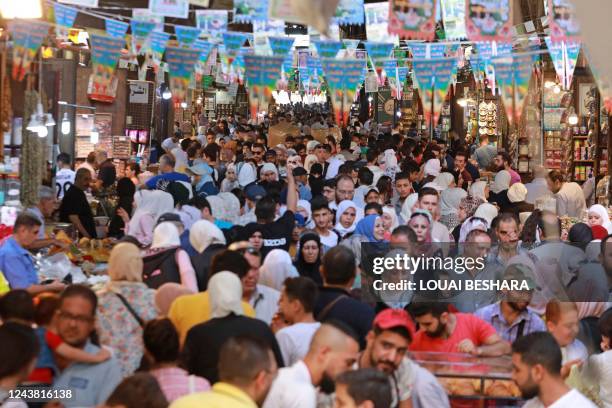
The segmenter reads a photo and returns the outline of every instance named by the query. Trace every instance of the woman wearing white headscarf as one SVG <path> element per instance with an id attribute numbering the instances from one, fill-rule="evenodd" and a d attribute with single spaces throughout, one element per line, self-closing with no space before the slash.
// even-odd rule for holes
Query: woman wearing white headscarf
<path id="1" fill-rule="evenodd" d="M 434 179 L 434 183 L 438 184 L 437 185 L 443 189 L 452 188 L 456 186 L 454 176 L 450 173 L 446 172 L 442 172 Z"/>
<path id="2" fill-rule="evenodd" d="M 312 217 L 311 205 L 309 201 L 305 200 L 298 200 L 296 210 L 297 208 L 297 213 L 301 214 L 304 217 L 305 221 L 305 226 L 310 229 L 314 227 L 314 225 Z"/>
<path id="3" fill-rule="evenodd" d="M 489 202 L 497 204 L 502 212 L 509 211 L 512 205 L 509 200 L 507 194 L 510 187 L 511 179 L 511 174 L 505 170 L 500 170 L 496 175 L 493 183 L 490 188 L 491 192 L 490 193 Z"/>
<path id="4" fill-rule="evenodd" d="M 221 229 L 228 229 L 234 225 L 226 219 L 230 218 L 229 217 L 225 204 L 224 200 L 220 196 L 216 195 L 206 196 L 206 201 L 210 204 L 211 215 L 214 219 L 214 224 Z"/>
<path id="5" fill-rule="evenodd" d="M 125 234 L 132 236 L 137 239 L 142 246 L 147 246 L 151 244 L 153 236 L 153 230 L 158 219 L 162 214 L 174 211 L 174 201 L 172 195 L 166 192 L 159 190 L 140 190 L 134 195 L 135 211 L 131 218 L 126 214 L 120 214 L 126 226 Z"/>
<path id="6" fill-rule="evenodd" d="M 279 176 L 277 167 L 272 163 L 266 163 L 261 167 L 260 174 L 260 179 L 263 181 L 269 182 L 278 181 Z"/>
<path id="7" fill-rule="evenodd" d="M 601 225 L 607 230 L 609 234 L 612 233 L 612 223 L 610 220 L 608 212 L 605 207 L 599 204 L 595 204 L 588 209 L 588 224 L 592 227 L 596 225 Z"/>
<path id="8" fill-rule="evenodd" d="M 383 225 L 385 229 L 385 240 L 389 240 L 394 229 L 399 226 L 399 222 L 397 214 L 394 207 L 386 205 L 387 206 L 383 206 L 383 216 L 382 214 Z"/>
<path id="9" fill-rule="evenodd" d="M 491 225 L 492 221 L 499 213 L 497 207 L 489 203 L 482 203 L 476 210 L 474 214 L 474 218 L 475 217 L 481 218 L 487 221 L 489 226 Z"/>
<path id="10" fill-rule="evenodd" d="M 240 203 L 237 197 L 233 193 L 229 192 L 225 192 L 223 193 L 219 193 L 217 196 L 223 200 L 225 212 L 225 217 L 223 220 L 235 225 L 237 221 L 240 216 Z"/>
<path id="11" fill-rule="evenodd" d="M 318 161 L 317 157 L 313 154 L 308 154 L 310 155 L 307 155 L 304 161 L 304 167 L 309 174 L 310 172 L 310 170 L 313 164 L 317 163 Z"/>
<path id="12" fill-rule="evenodd" d="M 433 176 L 433 178 L 437 177 L 440 173 L 441 169 L 441 165 L 439 160 L 437 159 L 430 159 L 425 163 L 424 168 L 424 175 L 425 177 L 429 176 Z"/>
<path id="13" fill-rule="evenodd" d="M 489 189 L 486 182 L 482 181 L 476 181 L 471 184 L 471 185 L 469 189 L 469 195 L 475 198 L 479 198 L 486 202 L 488 201 L 489 191 Z"/>
<path id="14" fill-rule="evenodd" d="M 407 223 L 410 218 L 414 208 L 418 201 L 418 193 L 413 193 L 407 197 L 402 205 L 400 215 L 402 219 L 404 224 Z"/>
<path id="15" fill-rule="evenodd" d="M 183 351 L 188 356 L 186 369 L 191 373 L 205 378 L 212 383 L 219 382 L 218 364 L 221 347 L 232 337 L 250 336 L 263 340 L 273 353 L 278 365 L 282 366 L 283 362 L 282 355 L 273 332 L 265 321 L 245 316 L 242 304 L 242 297 L 243 293 L 241 280 L 235 273 L 227 271 L 221 271 L 216 273 L 210 278 L 207 291 L 210 303 L 210 320 L 196 326 L 189 333 L 184 344 Z"/>
<path id="16" fill-rule="evenodd" d="M 525 201 L 528 192 L 526 186 L 519 182 L 513 184 L 508 190 L 507 196 L 510 202 L 512 203 L 509 209 L 519 217 L 521 213 L 531 213 L 534 209 L 534 205 L 530 204 Z"/>
<path id="17" fill-rule="evenodd" d="M 260 268 L 260 278 L 259 283 L 282 292 L 283 283 L 287 277 L 295 277 L 300 276 L 293 265 L 291 258 L 288 252 L 280 249 L 274 249 L 268 253 L 264 260 L 263 264 Z"/>
<path id="18" fill-rule="evenodd" d="M 465 220 L 461 226 L 458 243 L 462 243 L 466 242 L 467 236 L 470 232 L 477 229 L 482 231 L 487 232 L 490 225 L 486 219 L 474 216 Z"/>
<path id="19" fill-rule="evenodd" d="M 206 290 L 208 275 L 208 271 L 213 257 L 218 253 L 224 250 L 226 246 L 226 239 L 222 231 L 214 224 L 206 220 L 198 220 L 192 227 L 189 232 L 189 239 L 191 244 L 197 253 L 191 257 L 191 262 L 196 273 L 196 275 L 199 291 Z"/>
<path id="20" fill-rule="evenodd" d="M 340 235 L 343 239 L 347 234 L 352 233 L 355 229 L 357 224 L 360 220 L 362 218 L 360 209 L 358 207 L 353 201 L 349 200 L 343 200 L 338 204 L 338 208 L 336 212 L 336 223 L 334 228 Z M 348 209 L 352 209 L 354 213 L 353 217 L 349 216 L 353 214 Z"/>
<path id="21" fill-rule="evenodd" d="M 163 222 L 155 227 L 153 234 L 153 241 L 151 247 L 145 254 L 143 258 L 144 265 L 143 272 L 143 281 L 150 287 L 156 289 L 165 283 L 170 282 L 179 283 L 191 290 L 197 292 L 198 286 L 195 272 L 189 256 L 186 251 L 180 248 L 180 240 L 178 228 L 171 222 Z"/>
<path id="22" fill-rule="evenodd" d="M 460 222 L 459 215 L 458 215 L 460 203 L 463 198 L 467 196 L 467 192 L 460 188 L 447 188 L 441 192 L 440 199 L 441 203 L 440 208 L 440 218 L 439 222 L 445 225 L 451 232 Z"/>

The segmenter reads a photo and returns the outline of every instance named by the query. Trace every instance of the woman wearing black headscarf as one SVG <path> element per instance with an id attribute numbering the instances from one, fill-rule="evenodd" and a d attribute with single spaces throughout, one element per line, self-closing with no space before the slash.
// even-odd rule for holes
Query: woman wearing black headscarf
<path id="1" fill-rule="evenodd" d="M 120 238 L 124 236 L 124 232 L 125 224 L 121 217 L 117 213 L 117 209 L 122 208 L 128 215 L 132 215 L 134 196 L 136 189 L 134 184 L 127 176 L 119 180 L 117 184 L 117 188 L 118 202 L 109 226 L 109 231 L 108 236 L 113 237 Z"/>
<path id="2" fill-rule="evenodd" d="M 310 173 L 308 180 L 308 183 L 313 197 L 320 195 L 322 195 L 323 191 L 324 183 L 323 174 L 323 169 L 320 163 L 316 163 L 311 166 Z"/>
<path id="3" fill-rule="evenodd" d="M 294 265 L 300 275 L 312 279 L 316 284 L 321 285 L 323 284 L 322 278 L 320 274 L 319 269 L 321 262 L 321 250 L 322 248 L 319 236 L 314 233 L 306 233 L 300 237 L 299 243 L 299 247 L 296 259 Z"/>

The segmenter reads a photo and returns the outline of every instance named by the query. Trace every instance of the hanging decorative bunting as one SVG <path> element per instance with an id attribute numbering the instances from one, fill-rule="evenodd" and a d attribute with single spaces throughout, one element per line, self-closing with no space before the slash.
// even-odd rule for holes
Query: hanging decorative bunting
<path id="1" fill-rule="evenodd" d="M 444 24 L 444 31 L 447 40 L 455 40 L 467 38 L 465 23 L 465 12 L 466 8 L 465 4 L 466 0 L 441 0 L 440 4 L 441 8 L 442 19 Z"/>
<path id="2" fill-rule="evenodd" d="M 495 57 L 499 57 L 510 56 L 512 49 L 512 43 L 482 42 L 476 42 L 475 45 L 477 52 L 473 57 L 476 61 L 476 63 L 472 65 L 476 68 L 474 72 L 476 80 L 484 84 L 485 76 L 487 76 L 492 94 L 495 95 L 495 80 L 494 71 L 491 67 L 491 60 Z"/>
<path id="3" fill-rule="evenodd" d="M 290 53 L 286 54 L 284 61 L 283 59 L 282 71 L 286 77 L 289 77 L 293 72 L 294 65 L 293 64 L 293 53 L 289 52 Z"/>
<path id="4" fill-rule="evenodd" d="M 342 41 L 346 49 L 350 51 L 354 51 L 358 46 L 361 41 L 362 40 L 356 39 L 342 39 Z"/>
<path id="5" fill-rule="evenodd" d="M 257 112 L 267 110 L 266 101 L 270 99 L 277 82 L 279 79 L 284 57 L 280 56 L 270 56 L 244 55 L 245 77 L 248 87 L 250 111 L 252 119 L 257 119 Z"/>
<path id="6" fill-rule="evenodd" d="M 344 125 L 348 125 L 349 123 L 350 110 L 355 99 L 356 92 L 360 84 L 364 82 L 365 68 L 365 61 L 361 59 L 345 59 L 344 62 L 344 82 L 343 87 L 344 91 L 342 108 Z"/>
<path id="7" fill-rule="evenodd" d="M 466 0 L 466 26 L 468 38 L 473 41 L 502 41 L 506 42 L 511 40 L 512 31 L 512 24 L 511 20 L 512 12 L 512 2 L 509 0 Z"/>
<path id="8" fill-rule="evenodd" d="M 153 31 L 150 36 L 150 45 L 152 65 L 156 73 L 160 64 L 168 41 L 170 37 L 169 33 L 157 31 Z"/>
<path id="9" fill-rule="evenodd" d="M 447 46 L 444 44 L 437 44 L 420 43 L 416 44 L 412 44 L 408 47 L 412 54 L 415 59 L 423 59 L 440 58 L 444 56 L 447 49 Z"/>
<path id="10" fill-rule="evenodd" d="M 340 0 L 336 9 L 335 13 L 332 17 L 332 23 L 340 25 L 359 25 L 364 23 L 364 0 Z"/>
<path id="11" fill-rule="evenodd" d="M 423 0 L 419 2 L 408 2 L 405 0 L 389 0 L 389 22 L 388 29 L 389 33 L 395 34 L 412 39 L 433 40 L 435 36 L 436 14 L 436 0 Z"/>
<path id="12" fill-rule="evenodd" d="M 214 46 L 214 44 L 204 40 L 198 39 L 193 43 L 193 48 L 200 51 L 200 55 L 195 67 L 196 76 L 207 75 L 206 71 L 207 63 L 208 58 Z"/>
<path id="13" fill-rule="evenodd" d="M 133 19 L 130 24 L 131 24 L 132 48 L 133 52 L 137 55 L 143 53 L 148 48 L 146 45 L 147 42 L 151 33 L 155 27 L 155 23 L 153 22 L 141 21 Z"/>
<path id="14" fill-rule="evenodd" d="M 107 35 L 114 38 L 124 38 L 128 28 L 129 24 L 124 22 L 112 19 L 107 18 L 105 21 L 105 27 Z"/>
<path id="15" fill-rule="evenodd" d="M 435 77 L 434 82 L 433 117 L 434 125 L 437 125 L 441 109 L 447 95 L 451 83 L 455 77 L 457 70 L 457 60 L 453 58 L 448 58 L 446 59 L 441 59 L 433 62 L 431 66 L 432 71 Z"/>
<path id="16" fill-rule="evenodd" d="M 547 0 L 548 12 L 549 17 L 550 37 L 555 41 L 579 41 L 580 33 L 580 25 L 576 16 L 576 10 L 572 1 L 568 0 Z"/>
<path id="17" fill-rule="evenodd" d="M 233 21 L 236 23 L 252 23 L 256 21 L 266 21 L 268 18 L 268 0 L 234 0 L 234 16 Z"/>
<path id="18" fill-rule="evenodd" d="M 348 115 L 358 85 L 362 80 L 365 67 L 364 61 L 360 59 L 344 59 L 322 58 L 321 61 L 326 81 L 329 88 L 329 95 L 331 99 L 336 121 L 339 126 L 342 126 L 344 118 L 348 122 Z"/>
<path id="19" fill-rule="evenodd" d="M 435 78 L 433 77 L 430 69 L 431 61 L 421 60 L 422 61 L 416 60 L 413 63 L 413 76 L 414 82 L 419 91 L 419 95 L 421 100 L 424 116 L 428 126 L 431 122 L 433 95 L 434 90 L 433 87 Z"/>
<path id="20" fill-rule="evenodd" d="M 340 41 L 324 41 L 316 40 L 312 42 L 314 45 L 318 55 L 321 58 L 335 58 L 337 55 L 339 50 L 342 49 L 343 43 Z"/>
<path id="21" fill-rule="evenodd" d="M 273 55 L 279 55 L 283 56 L 287 55 L 290 51 L 293 45 L 295 39 L 292 37 L 280 37 L 272 36 L 267 38 Z"/>
<path id="22" fill-rule="evenodd" d="M 534 63 L 537 59 L 537 56 L 529 55 L 525 56 L 515 57 L 513 63 L 514 67 L 513 69 L 514 73 L 515 93 L 515 123 L 519 125 L 522 114 L 525 99 L 528 92 L 530 80 L 533 73 Z"/>
<path id="23" fill-rule="evenodd" d="M 570 88 L 577 60 L 580 50 L 580 43 L 575 42 L 557 41 L 553 41 L 549 36 L 545 40 L 556 72 L 559 79 L 565 90 L 569 90 Z"/>
<path id="24" fill-rule="evenodd" d="M 204 33 L 209 35 L 214 38 L 220 38 L 222 32 L 227 31 L 228 19 L 228 10 L 196 10 L 196 26 Z"/>
<path id="25" fill-rule="evenodd" d="M 115 69 L 125 42 L 125 38 L 116 38 L 111 36 L 94 34 L 90 34 L 91 48 L 91 59 L 93 68 L 93 72 L 90 76 L 87 93 L 90 99 L 105 102 L 113 102 L 116 94 L 117 80 L 114 75 Z"/>
<path id="26" fill-rule="evenodd" d="M 236 32 L 222 32 L 223 43 L 225 47 L 225 52 L 221 54 L 227 61 L 228 74 L 230 73 L 232 64 L 238 53 L 241 48 L 249 37 L 246 33 Z"/>
<path id="27" fill-rule="evenodd" d="M 62 5 L 58 3 L 54 3 L 54 13 L 56 25 L 56 32 L 58 37 L 67 37 L 68 33 L 66 29 L 72 27 L 78 13 L 78 10 L 75 8 Z"/>
<path id="28" fill-rule="evenodd" d="M 177 103 L 187 100 L 187 93 L 190 81 L 191 75 L 194 69 L 194 65 L 198 60 L 201 54 L 199 50 L 171 47 L 166 48 L 166 60 L 169 66 L 170 86 L 172 93 L 174 102 Z"/>
<path id="29" fill-rule="evenodd" d="M 373 60 L 390 58 L 389 57 L 393 49 L 394 45 L 393 43 L 377 42 L 365 41 L 364 45 L 369 57 Z"/>
<path id="30" fill-rule="evenodd" d="M 188 26 L 177 25 L 174 27 L 176 36 L 178 42 L 180 46 L 185 48 L 189 48 L 201 34 L 201 30 L 199 28 Z"/>
<path id="31" fill-rule="evenodd" d="M 32 21 L 14 20 L 9 22 L 8 28 L 13 40 L 12 67 L 12 78 L 18 81 L 22 81 L 27 73 L 43 41 L 49 32 L 50 24 L 36 20 Z"/>
<path id="32" fill-rule="evenodd" d="M 514 78 L 514 67 L 511 57 L 504 57 L 504 58 L 492 61 L 495 71 L 495 79 L 498 85 L 500 91 L 500 95 L 503 102 L 507 118 L 509 124 L 512 125 L 514 117 L 514 106 L 513 108 L 514 94 L 513 86 Z"/>

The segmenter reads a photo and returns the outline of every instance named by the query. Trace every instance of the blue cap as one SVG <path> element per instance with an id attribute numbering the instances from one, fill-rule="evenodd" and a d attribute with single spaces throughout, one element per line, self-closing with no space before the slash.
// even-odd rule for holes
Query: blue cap
<path id="1" fill-rule="evenodd" d="M 261 186 L 255 183 L 254 183 L 247 185 L 244 191 L 247 198 L 252 201 L 257 201 L 262 198 L 266 196 L 266 190 Z"/>
<path id="2" fill-rule="evenodd" d="M 295 212 L 294 216 L 297 226 L 301 227 L 305 227 L 306 225 L 306 221 L 302 214 L 296 213 Z"/>

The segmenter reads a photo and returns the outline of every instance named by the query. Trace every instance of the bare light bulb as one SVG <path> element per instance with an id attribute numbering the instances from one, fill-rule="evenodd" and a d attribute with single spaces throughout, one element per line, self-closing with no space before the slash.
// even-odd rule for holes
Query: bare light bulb
<path id="1" fill-rule="evenodd" d="M 70 133 L 71 125 L 67 112 L 66 114 L 65 112 L 61 123 L 61 132 L 63 135 L 67 135 Z"/>
<path id="2" fill-rule="evenodd" d="M 568 120 L 568 124 L 573 126 L 578 124 L 578 115 L 575 113 L 573 113 L 569 115 Z"/>

